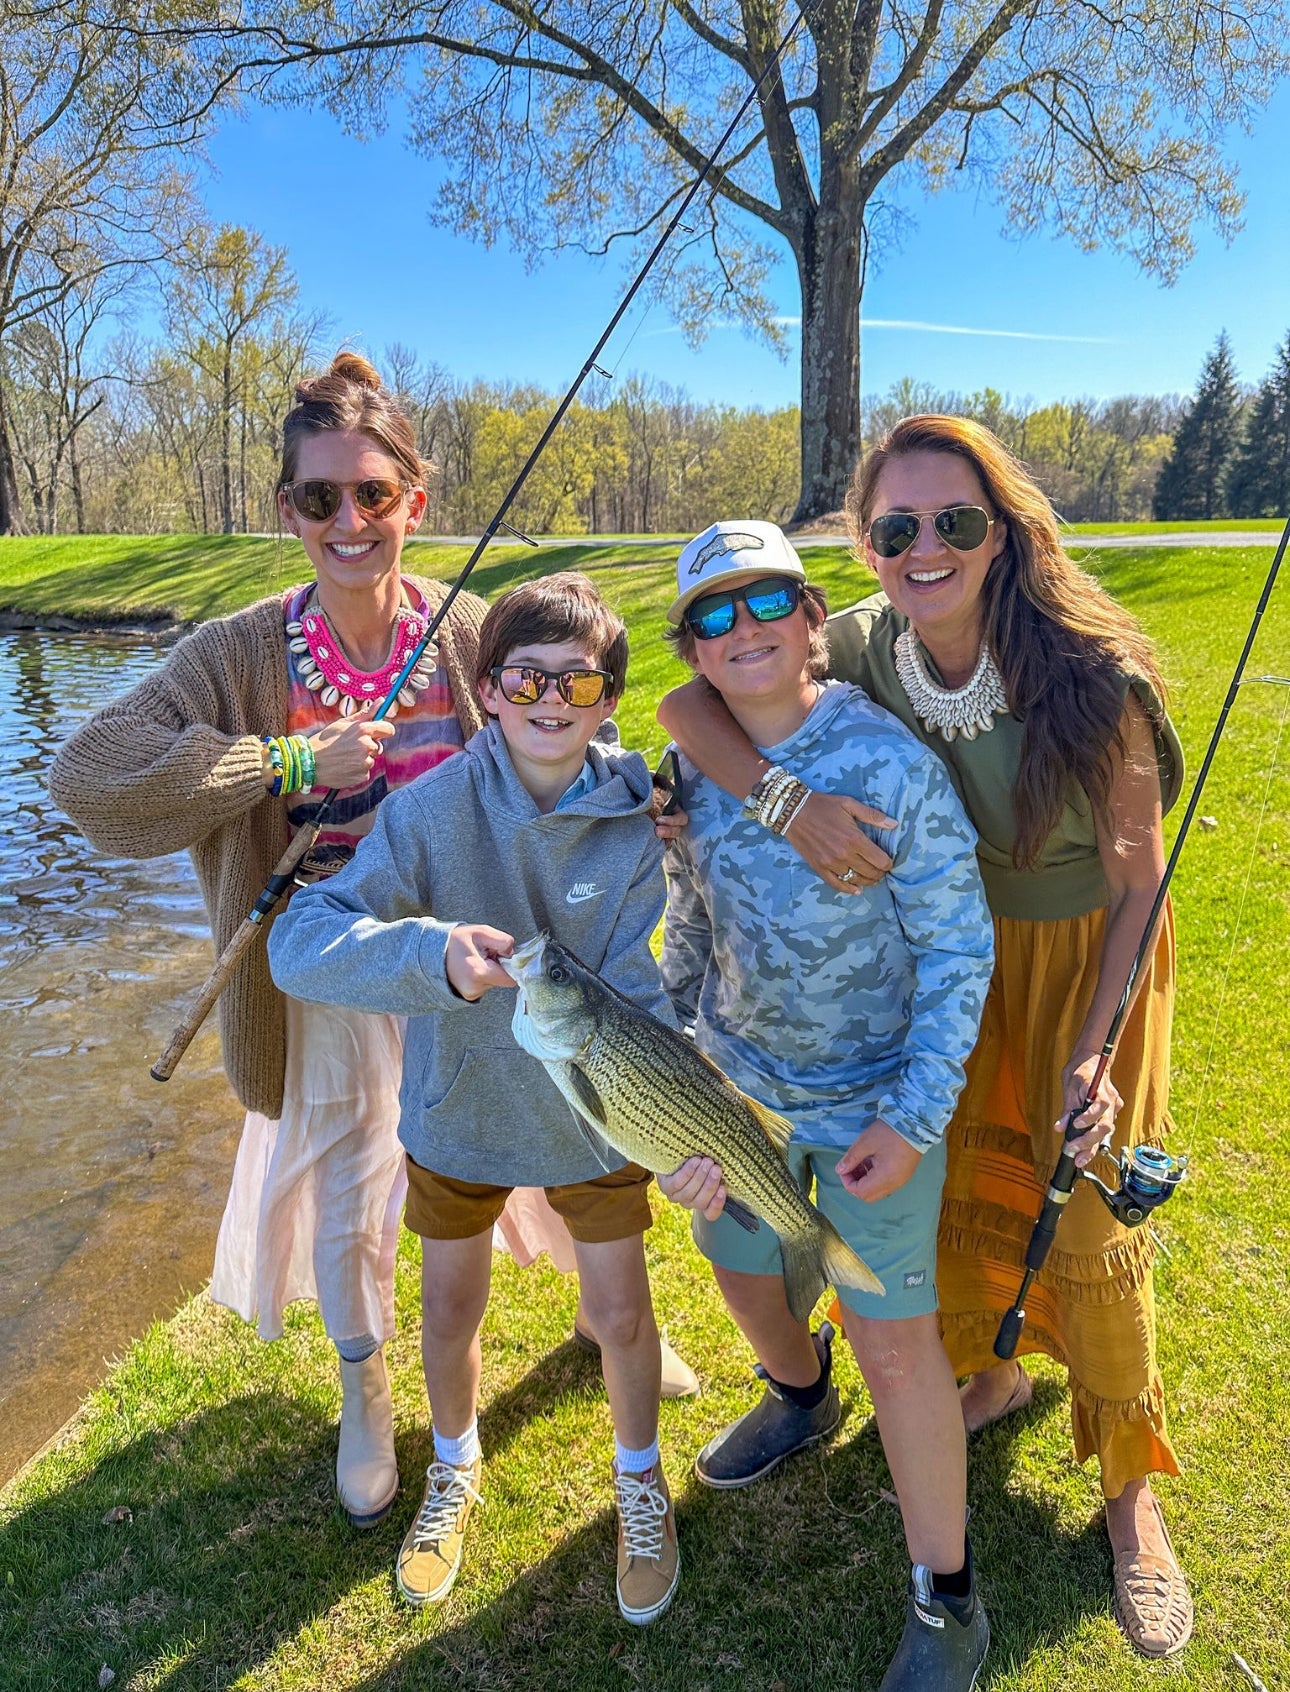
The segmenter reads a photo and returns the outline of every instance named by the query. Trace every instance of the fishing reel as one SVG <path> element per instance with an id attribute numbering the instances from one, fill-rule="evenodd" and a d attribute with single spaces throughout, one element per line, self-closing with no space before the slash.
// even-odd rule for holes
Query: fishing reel
<path id="1" fill-rule="evenodd" d="M 1149 1145 L 1121 1152 L 1118 1162 L 1119 1184 L 1115 1189 L 1110 1188 L 1089 1169 L 1081 1171 L 1082 1178 L 1090 1182 L 1108 1209 L 1124 1227 L 1136 1227 L 1145 1221 L 1151 1213 L 1168 1200 L 1187 1174 L 1188 1157 L 1175 1158 L 1161 1149 Z"/>

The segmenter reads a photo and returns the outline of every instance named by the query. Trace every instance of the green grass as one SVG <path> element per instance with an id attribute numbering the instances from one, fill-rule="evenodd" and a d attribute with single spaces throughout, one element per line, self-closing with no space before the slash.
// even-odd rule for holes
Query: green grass
<path id="1" fill-rule="evenodd" d="M 898 1635 L 905 1556 L 866 1396 L 845 1348 L 838 1368 L 848 1411 L 839 1439 L 745 1493 L 713 1494 L 694 1483 L 688 1466 L 702 1440 L 753 1401 L 748 1357 L 674 1213 L 647 1237 L 656 1301 L 675 1341 L 706 1382 L 700 1400 L 663 1406 L 662 1441 L 677 1500 L 686 1569 L 670 1616 L 640 1633 L 620 1623 L 613 1603 L 608 1414 L 592 1365 L 567 1343 L 576 1292 L 570 1281 L 499 1258 L 485 1331 L 482 1416 L 488 1507 L 476 1516 L 461 1580 L 444 1610 L 415 1616 L 399 1605 L 389 1571 L 430 1449 L 417 1349 L 415 1246 L 405 1234 L 398 1279 L 400 1334 L 392 1349 L 401 1468 L 408 1484 L 390 1523 L 363 1537 L 347 1529 L 330 1494 L 338 1395 L 333 1358 L 312 1312 L 295 1312 L 284 1341 L 267 1347 L 201 1296 L 143 1337 L 90 1397 L 63 1441 L 0 1494 L 0 1688 L 91 1688 L 105 1662 L 123 1689 L 528 1689 L 583 1692 L 830 1692 L 875 1686 Z M 1271 1688 L 1290 1686 L 1285 1580 L 1290 1563 L 1290 1346 L 1284 1294 L 1289 1268 L 1285 960 L 1290 934 L 1290 743 L 1269 788 L 1267 774 L 1289 690 L 1252 686 L 1241 692 L 1200 810 L 1218 825 L 1191 838 L 1176 885 L 1181 967 L 1175 1058 L 1176 1147 L 1191 1153 L 1194 1174 L 1159 1220 L 1170 1255 L 1157 1268 L 1158 1341 L 1184 1477 L 1160 1488 L 1197 1603 L 1197 1637 L 1180 1660 L 1147 1666 L 1127 1651 L 1108 1613 L 1110 1567 L 1095 1473 L 1073 1468 L 1061 1378 L 1043 1364 L 1030 1410 L 973 1441 L 970 1472 L 973 1535 L 995 1637 L 981 1685 L 991 1692 L 1127 1692 L 1153 1683 L 1195 1692 L 1231 1692 L 1245 1685 L 1230 1659 L 1238 1651 Z M 1140 550 L 1100 555 L 1097 568 L 1159 639 L 1193 769 L 1209 735 L 1269 559 L 1266 549 Z M 657 553 L 647 569 L 597 566 L 596 577 L 633 625 L 636 653 L 622 717 L 626 738 L 658 749 L 651 702 L 679 670 L 654 637 L 670 585 Z M 1284 583 L 1265 620 L 1250 672 L 1290 675 L 1290 608 Z M 842 556 L 815 556 L 838 604 L 865 586 Z M 493 593 L 513 579 L 509 554 L 482 567 L 479 587 Z M 551 561 L 525 552 L 526 572 Z M 103 1520 L 119 1504 L 132 1520 Z"/>

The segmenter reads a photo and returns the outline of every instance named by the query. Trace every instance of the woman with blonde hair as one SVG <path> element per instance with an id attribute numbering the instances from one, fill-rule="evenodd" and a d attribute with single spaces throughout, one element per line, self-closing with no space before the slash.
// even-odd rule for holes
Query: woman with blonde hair
<path id="1" fill-rule="evenodd" d="M 979 1037 L 951 1125 L 937 1269 L 942 1327 L 969 1432 L 1026 1406 L 1031 1381 L 1019 1362 L 999 1363 L 991 1348 L 1000 1318 L 1017 1290 L 1024 1252 L 1069 1112 L 1081 1105 L 1164 871 L 1161 818 L 1179 794 L 1183 762 L 1150 646 L 1133 619 L 1066 555 L 1049 500 L 996 437 L 969 419 L 923 415 L 901 421 L 860 465 L 847 502 L 853 534 L 883 591 L 828 620 L 831 674 L 860 685 L 940 755 L 978 833 L 977 854 L 995 926 L 996 964 Z M 1114 1615 L 1135 1648 L 1152 1657 L 1180 1650 L 1192 1632 L 1192 1605 L 1149 1476 L 1178 1474 L 1155 1355 L 1151 1233 L 1121 1228 L 1083 1182 L 1071 1198 L 1047 1264 L 1029 1298 L 1020 1352 L 1045 1352 L 1068 1369 L 1076 1458 L 1098 1456 L 1114 1563 Z M 1172 917 L 1167 905 L 1107 1073 L 1079 1119 L 1078 1161 L 1161 1139 L 1171 1126 L 1166 1103 L 1175 966 Z M 863 796 L 813 794 L 794 816 L 787 838 L 829 884 L 861 893 L 887 867 Z M 670 694 L 659 715 L 685 752 L 730 793 L 749 794 L 767 767 L 700 681 Z"/>

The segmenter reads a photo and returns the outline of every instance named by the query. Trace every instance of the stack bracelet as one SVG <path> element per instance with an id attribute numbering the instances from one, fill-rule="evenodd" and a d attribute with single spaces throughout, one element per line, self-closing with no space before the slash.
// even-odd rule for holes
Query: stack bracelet
<path id="1" fill-rule="evenodd" d="M 744 802 L 743 813 L 751 819 L 757 821 L 777 835 L 785 834 L 791 822 L 810 795 L 810 788 L 782 767 L 771 765 L 761 776 Z"/>
<path id="2" fill-rule="evenodd" d="M 286 736 L 265 736 L 262 741 L 274 776 L 268 792 L 273 796 L 308 792 L 313 788 L 316 772 L 315 754 L 307 737 L 298 734 Z"/>

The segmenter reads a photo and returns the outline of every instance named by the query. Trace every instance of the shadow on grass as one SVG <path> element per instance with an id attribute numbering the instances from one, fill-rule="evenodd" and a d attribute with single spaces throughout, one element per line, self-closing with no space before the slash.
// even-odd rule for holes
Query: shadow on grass
<path id="1" fill-rule="evenodd" d="M 103 1663 L 112 1668 L 119 1686 L 150 1666 L 150 1688 L 228 1686 L 322 1614 L 349 1589 L 390 1567 L 401 1530 L 391 1521 L 366 1536 L 352 1531 L 334 1500 L 335 1426 L 299 1402 L 269 1393 L 231 1400 L 109 1452 L 93 1469 L 61 1490 L 14 1511 L 0 1525 L 0 1676 L 5 1687 L 43 1689 L 93 1685 Z M 109 1519 L 124 1508 L 129 1519 Z"/>
<path id="2" fill-rule="evenodd" d="M 161 1692 L 222 1687 L 267 1671 L 276 1652 L 323 1654 L 341 1664 L 363 1643 L 365 1615 L 383 1615 L 382 1666 L 354 1682 L 364 1692 L 398 1688 L 591 1691 L 618 1686 L 717 1692 L 851 1692 L 876 1686 L 901 1634 L 907 1561 L 877 1429 L 850 1416 L 846 1443 L 798 1458 L 748 1490 L 722 1494 L 700 1487 L 684 1462 L 672 1465 L 685 1570 L 671 1612 L 648 1630 L 625 1625 L 613 1600 L 615 1530 L 607 1483 L 562 1521 L 561 1498 L 585 1498 L 583 1474 L 538 1476 L 537 1504 L 506 1503 L 523 1470 L 500 1459 L 519 1434 L 570 1395 L 600 1390 L 595 1362 L 569 1342 L 552 1351 L 482 1412 L 487 1513 L 476 1517 L 457 1588 L 444 1609 L 414 1615 L 394 1605 L 390 1580 L 398 1543 L 416 1504 L 416 1469 L 429 1458 L 428 1431 L 400 1437 L 405 1490 L 390 1518 L 371 1534 L 354 1533 L 333 1501 L 334 1424 L 300 1401 L 271 1392 L 244 1395 L 106 1453 L 85 1476 L 12 1512 L 0 1526 L 0 1681 L 18 1691 L 92 1684 L 102 1663 Z M 972 1442 L 973 1541 L 995 1638 L 982 1686 L 1105 1610 L 1110 1558 L 1099 1523 L 1068 1531 L 1041 1502 L 1012 1490 L 1014 1437 L 1061 1396 L 1055 1383 L 1039 1383 L 1032 1409 Z M 536 1560 L 514 1565 L 515 1545 L 551 1546 Z M 334 1612 L 350 1593 L 371 1583 L 343 1616 Z"/>
<path id="3" fill-rule="evenodd" d="M 883 1495 L 891 1483 L 872 1420 L 830 1452 L 803 1456 L 747 1490 L 714 1493 L 680 1470 L 672 1475 L 683 1561 L 682 1583 L 669 1614 L 647 1629 L 630 1628 L 618 1616 L 613 1595 L 615 1535 L 611 1508 L 575 1525 L 542 1560 L 521 1567 L 489 1566 L 490 1548 L 511 1536 L 494 1514 L 469 1537 L 458 1586 L 442 1613 L 426 1612 L 414 1623 L 425 1634 L 377 1674 L 358 1683 L 361 1692 L 430 1687 L 446 1692 L 501 1692 L 505 1687 L 574 1692 L 621 1686 L 690 1692 L 859 1692 L 877 1686 L 902 1632 L 908 1567 L 898 1509 Z M 972 1491 L 979 1502 L 973 1541 L 995 1639 L 981 1688 L 1041 1647 L 1050 1648 L 1106 1607 L 1109 1558 L 1099 1524 L 1070 1533 L 1038 1501 L 1007 1492 L 1013 1438 L 1062 1396 L 1055 1385 L 1039 1387 L 1040 1407 L 974 1442 Z M 501 1426 L 511 1432 L 514 1412 L 531 1408 L 513 1394 Z M 485 1497 L 491 1441 L 500 1430 L 485 1434 Z M 523 1383 L 533 1390 L 546 1365 Z"/>

